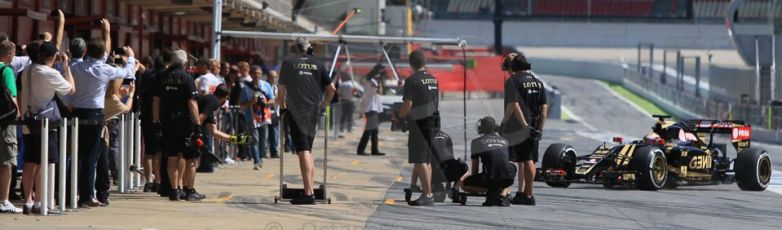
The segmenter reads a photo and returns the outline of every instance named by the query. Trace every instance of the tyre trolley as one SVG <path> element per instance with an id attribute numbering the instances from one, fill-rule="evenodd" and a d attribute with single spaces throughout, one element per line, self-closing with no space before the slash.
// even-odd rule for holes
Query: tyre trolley
<path id="1" fill-rule="evenodd" d="M 285 152 L 280 150 L 279 161 L 280 162 L 279 169 L 279 194 L 274 197 L 274 203 L 278 203 L 281 201 L 288 201 L 304 194 L 304 188 L 289 188 L 287 184 L 284 183 L 284 166 Z M 323 152 L 324 152 L 323 175 L 323 183 L 316 188 L 314 188 L 314 194 L 316 202 L 331 204 L 332 199 L 327 196 L 327 177 L 328 147 L 328 129 L 324 134 L 324 147 Z M 282 150 L 286 144 L 285 140 L 288 127 L 285 126 L 284 116 L 280 116 L 280 140 L 279 145 Z M 295 151 L 292 148 L 291 151 Z"/>

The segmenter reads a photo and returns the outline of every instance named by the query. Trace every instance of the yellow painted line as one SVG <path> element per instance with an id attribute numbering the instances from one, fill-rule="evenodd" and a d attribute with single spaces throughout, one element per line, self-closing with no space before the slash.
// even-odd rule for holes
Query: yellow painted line
<path id="1" fill-rule="evenodd" d="M 216 202 L 220 203 L 224 203 L 231 199 L 233 197 L 232 194 L 228 194 L 227 196 L 222 197 L 218 197 L 216 200 Z"/>
<path id="2" fill-rule="evenodd" d="M 265 178 L 268 179 L 270 179 L 274 177 L 276 175 L 272 173 L 268 173 L 270 174 L 267 174 Z"/>
<path id="3" fill-rule="evenodd" d="M 393 199 L 386 199 L 384 203 L 387 205 L 393 205 L 395 204 L 395 200 Z"/>
<path id="4" fill-rule="evenodd" d="M 404 178 L 405 177 L 399 176 L 397 176 L 395 180 L 397 182 L 402 182 Z"/>
<path id="5" fill-rule="evenodd" d="M 337 175 L 331 177 L 331 179 L 336 179 L 344 175 L 345 175 L 345 173 L 341 173 Z"/>
<path id="6" fill-rule="evenodd" d="M 356 165 L 360 164 L 360 161 L 358 160 L 353 160 L 351 163 L 351 165 Z"/>

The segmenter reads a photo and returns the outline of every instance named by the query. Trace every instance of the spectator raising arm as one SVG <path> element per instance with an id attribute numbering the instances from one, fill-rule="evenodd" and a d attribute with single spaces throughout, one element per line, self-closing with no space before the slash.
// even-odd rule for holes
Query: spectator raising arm
<path id="1" fill-rule="evenodd" d="M 63 37 L 65 21 L 65 17 L 62 11 L 61 10 L 57 10 L 57 22 L 56 20 L 57 25 L 57 29 L 56 29 L 54 38 L 55 46 L 57 50 L 61 50 L 61 48 Z M 66 65 L 68 64 L 66 61 Z"/>

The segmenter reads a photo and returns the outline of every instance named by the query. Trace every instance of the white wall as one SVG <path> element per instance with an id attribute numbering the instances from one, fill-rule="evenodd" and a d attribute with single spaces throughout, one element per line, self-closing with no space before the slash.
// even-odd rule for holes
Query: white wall
<path id="1" fill-rule="evenodd" d="M 721 24 L 665 23 L 611 22 L 562 22 L 520 21 L 506 21 L 503 25 L 503 40 L 506 46 L 549 46 L 572 47 L 636 47 L 639 42 L 653 42 L 657 48 L 733 49 L 734 47 L 725 25 Z M 421 31 L 427 31 L 429 36 L 442 37 L 464 37 L 471 45 L 493 45 L 493 22 L 489 21 L 455 20 L 433 20 L 422 24 Z"/>

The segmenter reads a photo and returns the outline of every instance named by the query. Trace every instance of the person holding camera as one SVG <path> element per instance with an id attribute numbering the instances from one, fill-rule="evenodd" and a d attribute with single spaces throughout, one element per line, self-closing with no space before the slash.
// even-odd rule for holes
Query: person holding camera
<path id="1" fill-rule="evenodd" d="M 367 75 L 366 81 L 364 85 L 364 91 L 362 98 L 361 109 L 364 114 L 365 122 L 364 132 L 363 133 L 357 148 L 357 155 L 367 155 L 364 151 L 370 138 L 372 146 L 371 151 L 371 155 L 382 156 L 386 154 L 379 152 L 378 138 L 379 126 L 379 113 L 383 111 L 382 103 L 380 99 L 380 95 L 382 91 L 382 75 L 385 71 L 385 67 L 378 63 Z"/>
<path id="2" fill-rule="evenodd" d="M 99 154 L 101 133 L 103 129 L 104 101 L 107 85 L 110 80 L 127 78 L 134 79 L 136 64 L 133 51 L 129 46 L 123 48 L 126 54 L 119 57 L 126 65 L 115 67 L 106 63 L 111 49 L 110 26 L 109 20 L 103 19 L 101 23 L 103 28 L 103 39 L 93 38 L 87 44 L 87 57 L 83 62 L 74 63 L 71 67 L 76 86 L 79 90 L 70 98 L 71 104 L 74 108 L 73 112 L 80 120 L 79 135 L 80 164 L 79 175 L 79 205 L 85 207 L 94 207 L 103 205 L 94 198 L 95 180 L 95 175 Z"/>
<path id="3" fill-rule="evenodd" d="M 432 168 L 431 164 L 433 159 L 432 146 L 432 140 L 440 126 L 439 121 L 439 83 L 426 69 L 426 60 L 423 52 L 419 50 L 415 50 L 409 54 L 409 64 L 415 72 L 405 80 L 404 86 L 403 105 L 400 110 L 398 118 L 393 118 L 398 122 L 401 120 L 403 122 L 407 121 L 409 130 L 408 143 L 408 162 L 415 165 L 411 179 L 419 178 L 422 185 L 422 195 L 416 200 L 410 202 L 410 206 L 432 206 L 434 202 L 431 183 L 432 175 Z"/>
<path id="4" fill-rule="evenodd" d="M 48 157 L 50 163 L 56 162 L 59 139 L 57 133 L 49 132 L 45 134 L 41 132 L 40 121 L 36 117 L 55 119 L 60 116 L 54 114 L 58 107 L 54 101 L 55 93 L 62 96 L 75 94 L 74 79 L 71 73 L 71 68 L 67 65 L 69 58 L 64 53 L 58 52 L 54 44 L 38 40 L 30 43 L 27 48 L 30 57 L 34 64 L 30 66 L 21 74 L 19 79 L 21 86 L 19 101 L 19 108 L 22 115 L 23 130 L 25 149 L 23 177 L 25 203 L 23 208 L 24 214 L 28 215 L 40 212 L 40 187 L 41 147 L 42 135 L 48 135 Z M 64 75 L 53 68 L 56 62 L 62 64 Z M 33 197 L 33 187 L 36 191 Z"/>
<path id="5" fill-rule="evenodd" d="M 298 156 L 304 187 L 304 194 L 291 200 L 291 204 L 315 204 L 314 187 L 314 159 L 311 153 L 319 119 L 324 114 L 325 108 L 331 102 L 336 90 L 335 86 L 328 75 L 328 72 L 323 63 L 312 56 L 313 49 L 309 42 L 306 38 L 298 37 L 292 48 L 296 54 L 286 59 L 281 64 L 278 100 L 284 122 L 283 126 L 288 126 L 290 131 L 293 150 Z"/>
<path id="6" fill-rule="evenodd" d="M 536 205 L 532 190 L 536 171 L 535 163 L 538 159 L 538 148 L 543 129 L 547 116 L 548 108 L 545 89 L 543 83 L 531 73 L 531 66 L 526 57 L 520 54 L 513 53 L 504 58 L 502 65 L 503 70 L 508 72 L 512 75 L 505 81 L 505 97 L 504 101 L 505 109 L 502 131 L 510 143 L 510 160 L 517 163 L 519 167 L 518 173 L 519 191 L 510 203 L 524 205 Z"/>
<path id="7" fill-rule="evenodd" d="M 459 185 L 464 191 L 474 193 L 486 193 L 486 200 L 482 206 L 501 206 L 506 207 L 510 205 L 506 197 L 513 184 L 517 169 L 515 165 L 509 161 L 508 144 L 507 140 L 499 135 L 498 131 L 498 127 L 493 117 L 488 116 L 479 120 L 477 125 L 476 130 L 480 136 L 471 142 L 471 171 L 460 178 Z M 482 169 L 479 174 L 479 168 Z"/>

